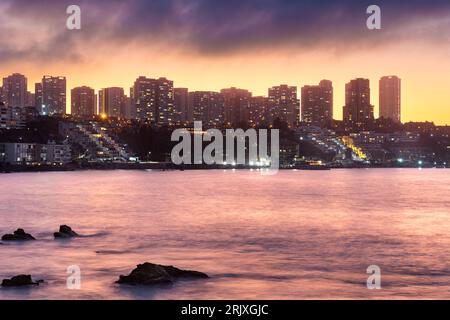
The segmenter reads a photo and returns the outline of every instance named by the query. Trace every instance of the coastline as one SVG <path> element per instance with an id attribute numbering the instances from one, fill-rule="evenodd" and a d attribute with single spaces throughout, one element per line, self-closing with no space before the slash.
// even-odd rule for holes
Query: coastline
<path id="1" fill-rule="evenodd" d="M 111 163 L 90 163 L 76 164 L 54 165 L 0 165 L 0 174 L 31 172 L 65 172 L 76 171 L 97 170 L 101 171 L 114 170 L 145 170 L 168 171 L 209 170 L 260 170 L 252 166 L 244 165 L 238 165 L 234 166 L 230 165 L 175 165 L 171 163 Z M 320 171 L 338 169 L 426 169 L 448 169 L 448 167 L 425 166 L 401 165 L 360 165 L 356 164 L 347 166 L 327 165 L 318 166 L 312 165 L 299 165 L 291 167 L 284 167 L 278 169 L 280 170 L 293 170 Z"/>

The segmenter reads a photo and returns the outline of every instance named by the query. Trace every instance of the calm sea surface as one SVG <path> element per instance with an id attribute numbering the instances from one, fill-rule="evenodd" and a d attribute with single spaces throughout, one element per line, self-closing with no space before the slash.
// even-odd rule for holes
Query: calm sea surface
<path id="1" fill-rule="evenodd" d="M 0 299 L 302 299 L 443 298 L 450 299 L 450 170 L 372 169 L 370 170 L 284 171 L 274 176 L 261 176 L 258 172 L 242 171 L 186 171 L 182 172 L 110 171 L 93 171 L 62 173 L 24 173 L 0 175 L 0 234 L 9 233 L 20 227 L 33 234 L 39 240 L 26 243 L 4 243 L 0 245 L 0 279 L 24 273 L 46 281 L 42 286 L 25 289 L 0 289 Z M 208 280 L 178 282 L 172 287 L 154 288 L 120 286 L 114 283 L 120 274 L 127 274 L 138 264 L 146 261 L 206 272 L 212 278 Z M 82 273 L 82 290 L 66 290 L 67 266 L 79 265 Z M 366 286 L 368 265 L 378 265 L 382 272 L 382 290 L 368 290 Z M 86 237 L 65 241 L 54 241 L 52 234 L 61 224 L 67 224 Z"/>

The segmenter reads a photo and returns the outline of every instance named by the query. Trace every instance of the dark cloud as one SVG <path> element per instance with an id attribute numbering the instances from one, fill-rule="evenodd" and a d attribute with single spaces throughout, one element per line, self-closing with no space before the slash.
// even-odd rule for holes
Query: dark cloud
<path id="1" fill-rule="evenodd" d="M 63 1 L 59 0 L 2 0 L 0 11 L 3 17 L 11 17 L 15 21 L 8 35 L 0 36 L 0 60 L 45 57 L 49 59 L 81 59 L 89 55 L 89 51 L 107 44 L 121 45 L 136 40 L 147 46 L 157 43 L 167 43 L 178 49 L 193 50 L 205 55 L 217 55 L 244 50 L 264 49 L 291 46 L 306 50 L 321 47 L 334 50 L 384 45 L 416 37 L 428 41 L 447 41 L 449 36 L 450 0 L 423 1 L 415 0 L 364 1 L 358 0 L 337 1 L 333 0 L 166 0 L 132 0 L 128 1 L 102 0 Z M 71 4 L 79 4 L 82 9 L 82 31 L 65 30 L 65 8 Z M 383 30 L 370 32 L 365 26 L 367 6 L 377 3 L 382 9 Z M 24 26 L 28 26 L 27 35 L 33 37 L 38 43 L 29 40 L 17 22 L 23 22 Z M 428 21 L 436 21 L 425 29 L 421 29 L 421 24 Z M 20 42 L 21 37 L 30 41 L 28 45 Z M 37 25 L 35 33 L 30 27 L 33 23 Z M 8 27 L 7 21 L 1 25 Z"/>

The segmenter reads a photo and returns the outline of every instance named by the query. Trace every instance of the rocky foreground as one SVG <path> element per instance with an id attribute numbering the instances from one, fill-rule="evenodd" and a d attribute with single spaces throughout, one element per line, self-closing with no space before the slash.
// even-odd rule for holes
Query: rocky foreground
<path id="1" fill-rule="evenodd" d="M 196 271 L 179 269 L 173 266 L 166 266 L 146 262 L 138 265 L 129 275 L 120 275 L 119 280 L 115 282 L 121 284 L 141 285 L 152 286 L 150 285 L 168 284 L 172 284 L 178 280 L 185 279 L 205 279 L 210 277 L 207 274 Z M 32 279 L 31 275 L 19 275 L 8 279 L 4 279 L 0 285 L 4 287 L 19 287 L 37 285 L 42 282 L 42 280 L 35 282 Z M 27 233 L 22 229 L 18 229 L 12 234 L 6 234 L 2 236 L 2 241 L 23 241 L 36 240 L 32 235 Z M 79 234 L 72 230 L 72 228 L 66 225 L 61 225 L 58 232 L 54 232 L 54 239 L 64 239 L 76 237 L 79 237 Z"/>
<path id="2" fill-rule="evenodd" d="M 69 238 L 78 237 L 79 235 L 68 226 L 66 225 L 61 225 L 59 229 L 59 231 L 54 233 L 54 237 L 57 239 L 64 238 Z"/>
<path id="3" fill-rule="evenodd" d="M 204 279 L 209 278 L 207 274 L 201 272 L 188 270 L 182 270 L 172 266 L 166 266 L 154 264 L 147 262 L 143 264 L 139 264 L 128 276 L 121 275 L 117 283 L 121 284 L 142 285 L 150 285 L 167 284 L 171 284 L 178 280 L 183 279 Z"/>
<path id="4" fill-rule="evenodd" d="M 210 278 L 207 274 L 196 271 L 179 269 L 173 266 L 165 266 L 146 262 L 138 265 L 129 275 L 120 275 L 119 280 L 115 282 L 120 284 L 143 285 L 147 286 L 167 284 L 172 284 L 178 280 L 187 279 L 185 280 L 204 279 Z M 33 281 L 31 275 L 19 275 L 8 279 L 4 279 L 1 284 L 2 287 L 15 287 L 34 286 L 44 282 L 43 280 Z"/>
<path id="5" fill-rule="evenodd" d="M 34 286 L 38 285 L 44 281 L 41 280 L 37 281 L 33 281 L 31 275 L 20 275 L 13 277 L 10 279 L 4 279 L 1 284 L 2 287 L 17 287 L 30 286 Z"/>
<path id="6" fill-rule="evenodd" d="M 26 233 L 23 229 L 19 228 L 11 234 L 6 234 L 2 236 L 2 241 L 26 241 L 35 240 L 35 238 L 30 234 Z"/>
<path id="7" fill-rule="evenodd" d="M 179 269 L 173 266 L 165 266 L 152 263 L 147 262 L 138 265 L 129 275 L 121 275 L 116 282 L 120 284 L 145 285 L 172 284 L 178 280 L 183 279 L 205 279 L 209 278 L 207 274 L 197 271 Z M 19 275 L 8 279 L 4 279 L 1 284 L 2 287 L 19 287 L 37 285 L 44 281 L 33 282 L 31 275 Z M 27 233 L 22 229 L 18 229 L 11 234 L 5 234 L 2 238 L 3 241 L 23 241 L 36 240 L 31 234 Z M 79 234 L 72 230 L 72 228 L 66 225 L 61 225 L 58 232 L 56 232 L 52 235 L 57 239 L 65 239 L 79 237 Z"/>
<path id="8" fill-rule="evenodd" d="M 30 234 L 25 232 L 23 228 L 19 228 L 11 234 L 6 234 L 2 236 L 1 240 L 4 241 L 24 241 L 37 240 Z M 68 238 L 79 237 L 79 234 L 74 231 L 73 231 L 71 227 L 66 225 L 61 225 L 58 232 L 53 233 L 55 239 L 61 239 Z"/>

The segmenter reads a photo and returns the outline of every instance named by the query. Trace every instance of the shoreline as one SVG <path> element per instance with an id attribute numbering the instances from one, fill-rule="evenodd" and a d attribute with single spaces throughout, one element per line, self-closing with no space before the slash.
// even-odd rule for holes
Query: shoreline
<path id="1" fill-rule="evenodd" d="M 174 165 L 171 163 L 89 163 L 85 164 L 51 165 L 0 165 L 0 174 L 35 172 L 64 172 L 81 171 L 96 170 L 100 171 L 121 170 L 137 171 L 142 170 L 169 171 L 181 171 L 204 170 L 259 170 L 265 168 L 257 168 L 253 166 L 241 165 L 234 166 L 228 165 Z M 320 171 L 344 169 L 450 169 L 447 167 L 423 166 L 409 166 L 379 165 L 377 166 L 371 165 L 335 166 L 298 165 L 293 167 L 283 168 L 279 168 L 280 171 L 292 170 L 307 171 Z"/>

